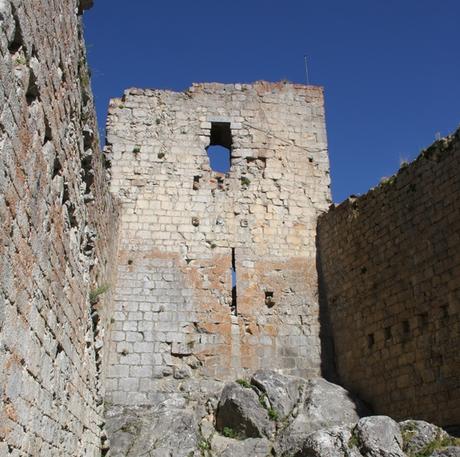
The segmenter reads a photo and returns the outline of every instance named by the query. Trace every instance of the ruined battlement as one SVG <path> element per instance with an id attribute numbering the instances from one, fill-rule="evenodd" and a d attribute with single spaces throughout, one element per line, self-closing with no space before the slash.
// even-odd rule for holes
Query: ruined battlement
<path id="1" fill-rule="evenodd" d="M 258 82 L 254 84 L 195 84 L 185 93 L 131 89 L 121 98 L 112 101 L 107 125 L 108 153 L 112 158 L 111 191 L 122 200 L 120 259 L 107 397 L 114 403 L 149 402 L 149 395 L 161 389 L 161 380 L 195 376 L 229 380 L 265 365 L 287 372 L 306 376 L 319 373 L 320 359 L 315 236 L 317 217 L 330 203 L 329 176 L 322 89 L 315 87 L 278 83 Z M 230 167 L 226 174 L 212 170 L 206 149 L 213 144 L 228 148 Z"/>

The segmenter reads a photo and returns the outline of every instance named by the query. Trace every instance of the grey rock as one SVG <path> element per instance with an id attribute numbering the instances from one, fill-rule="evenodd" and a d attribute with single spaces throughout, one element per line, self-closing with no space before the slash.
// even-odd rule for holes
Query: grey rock
<path id="1" fill-rule="evenodd" d="M 280 433 L 278 441 L 275 445 L 278 453 L 282 455 L 290 455 L 300 451 L 307 436 L 318 430 L 328 428 L 337 425 L 351 424 L 357 422 L 363 409 L 360 403 L 353 399 L 347 391 L 341 387 L 320 378 L 315 378 L 305 382 L 303 389 L 304 390 L 302 400 L 298 407 L 298 413 Z"/>
<path id="2" fill-rule="evenodd" d="M 421 451 L 431 442 L 438 438 L 443 438 L 448 437 L 448 434 L 438 427 L 425 421 L 417 420 L 409 420 L 400 422 L 400 428 L 403 438 L 403 451 L 409 454 L 413 454 Z"/>
<path id="3" fill-rule="evenodd" d="M 265 438 L 249 438 L 241 441 L 224 437 L 216 434 L 213 437 L 211 441 L 211 455 L 214 457 L 236 457 L 234 456 L 243 457 L 266 457 L 270 454 L 272 446 L 269 440 Z"/>
<path id="4" fill-rule="evenodd" d="M 303 379 L 283 375 L 271 370 L 259 370 L 251 377 L 251 382 L 267 395 L 271 406 L 278 414 L 280 419 L 286 418 L 291 412 L 299 400 L 301 393 L 301 388 L 304 383 Z"/>
<path id="5" fill-rule="evenodd" d="M 386 416 L 372 416 L 360 419 L 353 431 L 353 435 L 358 439 L 358 446 L 364 457 L 406 457 L 402 449 L 403 441 L 399 426 L 394 420 Z"/>
<path id="6" fill-rule="evenodd" d="M 431 457 L 460 457 L 460 446 L 450 446 L 443 449 L 438 450 L 434 451 Z"/>
<path id="7" fill-rule="evenodd" d="M 351 426 L 336 426 L 331 428 L 315 432 L 307 437 L 300 451 L 294 456 L 297 457 L 307 456 L 312 457 L 362 457 L 362 456 L 352 438 Z"/>
<path id="8" fill-rule="evenodd" d="M 153 408 L 124 408 L 114 414 L 107 413 L 107 429 L 110 437 L 112 457 L 137 457 L 141 455 L 147 455 L 153 457 L 173 456 L 178 457 L 187 457 L 198 448 L 198 422 L 192 409 L 186 409 L 174 408 L 171 404 Z"/>
<path id="9" fill-rule="evenodd" d="M 308 417 L 311 431 L 330 426 L 355 422 L 362 416 L 367 413 L 363 405 L 346 390 L 340 386 L 327 381 L 321 378 L 315 378 L 307 381 L 305 388 L 305 396 L 303 412 Z"/>
<path id="10" fill-rule="evenodd" d="M 224 388 L 218 405 L 216 417 L 216 426 L 217 430 L 222 431 L 226 427 L 231 429 L 239 435 L 243 437 L 255 437 L 270 436 L 274 431 L 275 427 L 273 422 L 269 419 L 267 411 L 260 404 L 258 396 L 252 389 L 243 387 L 236 383 L 228 383 Z"/>

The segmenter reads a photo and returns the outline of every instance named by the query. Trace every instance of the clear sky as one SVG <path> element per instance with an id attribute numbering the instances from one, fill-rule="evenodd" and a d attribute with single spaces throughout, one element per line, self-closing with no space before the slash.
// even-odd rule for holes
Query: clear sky
<path id="1" fill-rule="evenodd" d="M 103 127 L 109 98 L 121 96 L 125 88 L 136 87 L 184 90 L 194 82 L 252 82 L 257 80 L 305 82 L 304 55 L 308 55 L 310 82 L 325 87 L 327 126 L 334 202 L 339 202 L 351 194 L 362 194 L 398 169 L 401 160 L 413 160 L 422 149 L 433 142 L 436 134 L 447 135 L 460 125 L 460 0 L 252 0 L 157 0 L 95 0 L 95 6 L 84 14 L 86 40 L 100 127 Z"/>

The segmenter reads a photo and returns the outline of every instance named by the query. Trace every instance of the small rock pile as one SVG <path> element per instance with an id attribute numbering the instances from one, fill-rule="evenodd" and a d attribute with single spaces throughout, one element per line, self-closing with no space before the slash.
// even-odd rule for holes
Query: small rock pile
<path id="1" fill-rule="evenodd" d="M 213 385 L 214 393 L 204 391 L 197 386 L 182 386 L 182 393 L 174 393 L 154 407 L 135 408 L 109 411 L 108 424 L 112 445 L 111 456 L 184 457 L 354 457 L 460 457 L 460 439 L 452 437 L 439 427 L 423 421 L 410 420 L 398 423 L 386 416 L 369 416 L 370 412 L 361 402 L 344 389 L 321 378 L 307 379 L 281 375 L 269 370 L 262 370 L 255 373 L 250 380 L 240 380 L 226 384 L 218 397 L 222 385 Z"/>

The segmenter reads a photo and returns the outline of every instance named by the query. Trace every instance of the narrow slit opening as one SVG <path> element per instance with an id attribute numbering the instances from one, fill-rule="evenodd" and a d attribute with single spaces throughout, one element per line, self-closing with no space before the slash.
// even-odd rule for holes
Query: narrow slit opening
<path id="1" fill-rule="evenodd" d="M 408 320 L 404 320 L 402 323 L 402 327 L 403 333 L 404 334 L 406 335 L 410 333 L 410 325 Z"/>
<path id="2" fill-rule="evenodd" d="M 374 339 L 374 334 L 372 333 L 370 334 L 368 334 L 368 348 L 371 348 L 374 344 L 375 340 Z"/>
<path id="3" fill-rule="evenodd" d="M 236 267 L 235 248 L 232 248 L 231 255 L 231 271 L 232 287 L 232 291 L 231 310 L 233 315 L 237 316 L 237 297 L 236 276 Z"/>

